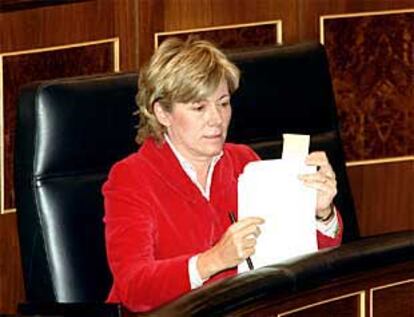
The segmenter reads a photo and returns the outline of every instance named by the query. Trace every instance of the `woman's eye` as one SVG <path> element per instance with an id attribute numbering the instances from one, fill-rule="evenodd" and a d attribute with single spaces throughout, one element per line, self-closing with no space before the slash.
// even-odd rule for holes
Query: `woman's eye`
<path id="1" fill-rule="evenodd" d="M 193 107 L 193 111 L 194 110 L 198 112 L 202 111 L 203 110 L 205 106 L 203 105 L 197 105 Z"/>
<path id="2" fill-rule="evenodd" d="M 222 102 L 219 104 L 223 107 L 227 107 L 230 106 L 230 102 L 228 101 L 224 101 L 226 102 Z"/>

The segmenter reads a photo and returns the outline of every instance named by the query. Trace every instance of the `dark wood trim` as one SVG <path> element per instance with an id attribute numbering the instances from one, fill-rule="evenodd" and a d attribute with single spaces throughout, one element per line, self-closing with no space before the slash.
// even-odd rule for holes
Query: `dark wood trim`
<path id="1" fill-rule="evenodd" d="M 1 238 L 0 253 L 0 265 L 1 269 L 0 278 L 0 312 L 6 314 L 15 314 L 16 310 L 16 304 L 24 301 L 24 289 L 19 244 L 19 240 L 17 230 L 17 224 L 16 213 L 5 214 L 0 215 L 0 234 Z"/>
<path id="2" fill-rule="evenodd" d="M 138 21 L 138 1 L 134 0 L 116 0 L 114 3 L 115 34 L 119 35 L 120 41 L 120 71 L 136 71 L 138 68 Z"/>
<path id="3" fill-rule="evenodd" d="M 149 59 L 154 51 L 154 36 L 155 32 L 160 32 L 164 30 L 164 0 L 143 0 L 138 2 L 138 53 L 138 66 L 144 65 Z"/>
<path id="4" fill-rule="evenodd" d="M 81 2 L 92 1 L 90 0 L 0 0 L 0 12 L 5 12 L 23 10 L 49 6 L 56 5 L 66 4 L 68 3 Z"/>

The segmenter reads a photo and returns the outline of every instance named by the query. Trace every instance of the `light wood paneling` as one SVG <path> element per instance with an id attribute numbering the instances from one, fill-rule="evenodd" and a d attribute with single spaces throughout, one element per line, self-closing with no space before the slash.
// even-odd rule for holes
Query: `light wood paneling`
<path id="1" fill-rule="evenodd" d="M 183 0 L 179 1 L 173 0 L 153 0 L 155 1 L 141 0 L 139 4 L 140 21 L 139 26 L 140 65 L 149 59 L 153 51 L 153 37 L 155 32 L 166 32 L 227 25 L 251 23 L 277 20 L 281 19 L 283 26 L 283 39 L 284 43 L 291 43 L 296 41 L 297 27 L 296 16 L 297 18 L 297 1 L 273 0 L 259 0 L 253 2 L 249 0 Z"/>
<path id="2" fill-rule="evenodd" d="M 92 1 L 90 0 L 0 0 L 0 12 L 13 11 L 30 9 L 44 6 L 48 6 L 64 4 L 77 2 Z"/>
<path id="3" fill-rule="evenodd" d="M 164 5 L 165 9 L 164 15 L 165 23 L 165 31 L 170 31 L 183 29 L 208 27 L 232 24 L 250 23 L 275 20 L 282 20 L 284 32 L 284 37 L 287 42 L 292 41 L 296 31 L 296 18 L 297 6 L 296 1 L 270 0 L 260 0 L 253 3 L 248 0 L 230 0 L 226 1 L 214 0 L 208 0 L 200 1 L 201 5 L 194 6 L 192 0 L 183 0 L 178 6 L 175 0 L 166 0 Z"/>
<path id="4" fill-rule="evenodd" d="M 378 1 L 364 0 L 297 0 L 298 2 L 299 13 L 298 22 L 298 41 L 315 40 L 319 40 L 319 17 L 323 15 L 364 12 L 404 9 L 413 8 L 414 4 L 412 0 L 395 0 L 391 1 L 383 0 Z"/>
<path id="5" fill-rule="evenodd" d="M 164 24 L 164 19 L 163 15 L 164 11 L 164 5 L 163 0 L 142 0 L 138 2 L 138 37 L 139 57 L 138 55 L 139 64 L 137 65 L 141 66 L 148 61 L 154 50 L 154 33 L 159 32 L 165 31 Z"/>
<path id="6" fill-rule="evenodd" d="M 92 41 L 111 37 L 115 37 L 114 26 L 114 8 L 112 0 L 105 1 L 91 1 L 72 4 L 67 4 L 28 10 L 17 11 L 2 13 L 0 23 L 1 30 L 0 35 L 0 47 L 1 53 L 31 49 L 52 46 L 56 46 L 80 42 Z"/>
<path id="7" fill-rule="evenodd" d="M 114 24 L 115 30 L 114 34 L 120 39 L 120 69 L 123 71 L 136 71 L 138 66 L 139 59 L 138 40 L 138 2 L 134 0 L 115 0 L 115 12 L 114 17 L 115 21 Z"/>
<path id="8" fill-rule="evenodd" d="M 0 234 L 1 238 L 0 247 L 0 312 L 5 313 L 15 313 L 16 309 L 16 303 L 24 301 L 24 294 L 22 272 L 21 266 L 17 232 L 16 227 L 16 215 L 14 212 L 13 214 L 0 215 Z"/>
<path id="9" fill-rule="evenodd" d="M 414 196 L 413 192 L 414 176 L 414 161 L 401 162 L 352 166 L 348 167 L 348 174 L 357 210 L 357 216 L 362 236 L 378 234 L 403 230 L 414 229 Z"/>
<path id="10" fill-rule="evenodd" d="M 164 0 L 164 17 L 165 23 L 164 25 L 165 31 L 170 31 L 184 29 L 209 27 L 221 25 L 247 23 L 282 19 L 285 31 L 291 35 L 296 34 L 296 23 L 297 1 L 271 0 L 260 0 L 253 2 L 249 0 L 229 0 L 225 1 L 217 0 L 201 0 L 197 1 L 185 0 L 182 1 Z M 289 34 L 286 38 L 290 39 Z"/>

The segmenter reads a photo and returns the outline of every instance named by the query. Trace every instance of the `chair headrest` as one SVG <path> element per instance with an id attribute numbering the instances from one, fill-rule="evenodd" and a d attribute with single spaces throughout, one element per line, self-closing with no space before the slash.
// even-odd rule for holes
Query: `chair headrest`
<path id="1" fill-rule="evenodd" d="M 27 127 L 28 121 L 35 127 L 19 135 L 17 140 L 31 147 L 32 155 L 23 156 L 29 159 L 26 163 L 32 165 L 34 175 L 42 176 L 96 170 L 108 169 L 113 163 L 137 148 L 134 140 L 137 117 L 132 115 L 136 109 L 134 97 L 137 90 L 137 74 L 106 75 L 71 78 L 32 84 L 24 88 L 20 97 L 20 121 L 28 120 L 19 124 Z"/>

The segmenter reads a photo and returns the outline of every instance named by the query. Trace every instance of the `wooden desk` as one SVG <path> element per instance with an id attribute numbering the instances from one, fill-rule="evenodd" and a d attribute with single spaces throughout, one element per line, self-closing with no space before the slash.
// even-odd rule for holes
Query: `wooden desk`
<path id="1" fill-rule="evenodd" d="M 334 249 L 326 250 L 285 263 L 260 269 L 212 284 L 192 292 L 156 311 L 138 316 L 261 316 L 318 317 L 331 316 L 388 317 L 392 316 L 405 317 L 414 316 L 414 231 L 410 231 L 368 238 L 353 242 Z"/>

